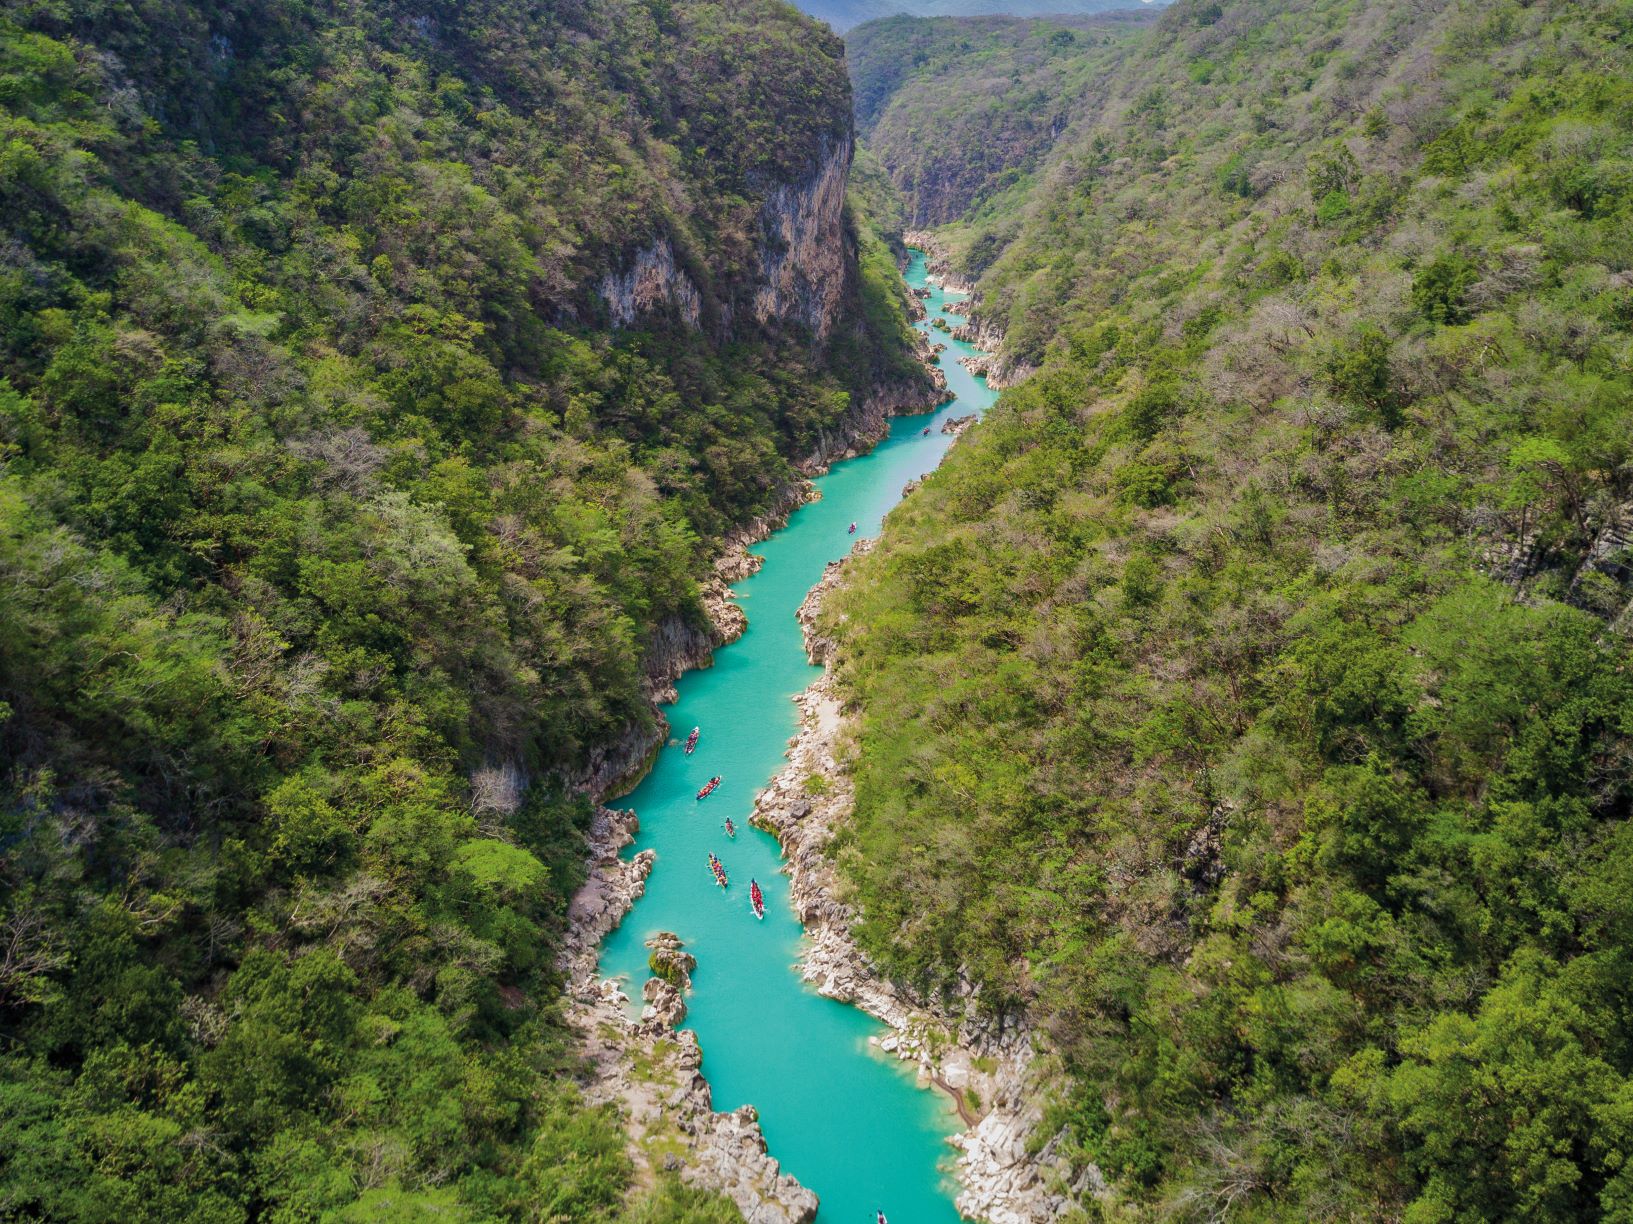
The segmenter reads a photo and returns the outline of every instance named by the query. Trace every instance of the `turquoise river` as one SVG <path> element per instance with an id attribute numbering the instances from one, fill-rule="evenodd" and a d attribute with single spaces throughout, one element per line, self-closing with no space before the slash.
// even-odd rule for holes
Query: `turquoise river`
<path id="1" fill-rule="evenodd" d="M 820 1221 L 871 1224 L 878 1208 L 895 1224 L 956 1222 L 949 1138 L 958 1121 L 946 1096 L 917 1086 L 911 1066 L 868 1046 L 885 1028 L 856 1008 L 817 996 L 797 975 L 803 934 L 790 906 L 776 839 L 746 825 L 755 795 L 781 767 L 798 719 L 792 700 L 819 672 L 807 663 L 795 611 L 829 562 L 847 554 L 855 538 L 875 535 L 907 483 L 934 470 L 952 441 L 939 427 L 947 417 L 985 411 L 995 395 L 956 362 L 975 349 L 931 330 L 947 347 L 942 364 L 955 399 L 933 413 L 896 418 L 887 437 L 868 455 L 841 462 L 816 482 L 822 498 L 795 511 L 787 526 L 754 549 L 766 559 L 758 573 L 733 588 L 751 623 L 741 639 L 716 653 L 713 667 L 688 673 L 677 683 L 678 700 L 667 712 L 676 736 L 700 726 L 700 744 L 691 758 L 672 740 L 638 788 L 616 802 L 639 813 L 641 835 L 628 854 L 650 847 L 658 856 L 644 896 L 602 947 L 601 973 L 621 980 L 635 1000 L 647 975 L 645 940 L 660 929 L 677 932 L 698 961 L 686 1024 L 697 1033 L 716 1110 L 755 1105 L 772 1155 L 821 1198 Z M 715 887 L 706 860 L 711 851 L 719 855 L 731 881 L 725 892 Z M 765 921 L 755 921 L 748 902 L 751 877 L 765 890 Z M 911 286 L 926 287 L 924 257 L 916 252 L 906 275 Z M 724 779 L 714 794 L 699 802 L 694 793 L 716 773 Z M 939 318 L 946 295 L 930 286 L 929 319 Z M 727 816 L 739 827 L 734 841 L 721 830 Z"/>

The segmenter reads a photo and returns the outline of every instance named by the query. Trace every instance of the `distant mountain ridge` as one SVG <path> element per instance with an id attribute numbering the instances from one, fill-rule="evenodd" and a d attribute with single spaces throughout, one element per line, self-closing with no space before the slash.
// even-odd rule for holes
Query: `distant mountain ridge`
<path id="1" fill-rule="evenodd" d="M 899 15 L 938 17 L 1078 15 L 1103 13 L 1122 9 L 1163 8 L 1169 0 L 796 0 L 797 7 L 841 33 L 869 21 Z"/>

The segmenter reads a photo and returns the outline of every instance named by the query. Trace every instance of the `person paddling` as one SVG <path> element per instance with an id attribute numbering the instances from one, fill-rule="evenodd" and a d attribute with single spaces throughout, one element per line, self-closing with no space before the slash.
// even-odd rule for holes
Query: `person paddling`
<path id="1" fill-rule="evenodd" d="M 848 534 L 853 535 L 856 533 L 857 527 L 857 522 L 850 522 Z"/>

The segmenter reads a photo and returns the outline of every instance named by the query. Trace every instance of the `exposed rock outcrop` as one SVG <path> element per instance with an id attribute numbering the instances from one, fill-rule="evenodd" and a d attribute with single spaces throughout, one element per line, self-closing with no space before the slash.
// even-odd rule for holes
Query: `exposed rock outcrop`
<path id="1" fill-rule="evenodd" d="M 769 1156 L 752 1107 L 722 1114 L 713 1111 L 709 1086 L 701 1073 L 703 1054 L 692 1032 L 672 1030 L 675 1004 L 685 1009 L 678 988 L 657 979 L 640 1022 L 630 1020 L 627 998 L 614 982 L 598 980 L 598 946 L 642 894 L 655 856 L 649 849 L 623 861 L 618 853 L 632 841 L 639 824 L 634 813 L 600 808 L 589 832 L 589 877 L 570 905 L 570 925 L 559 964 L 567 980 L 568 1014 L 582 1038 L 588 1069 L 582 1088 L 588 1101 L 618 1105 L 631 1133 L 632 1155 L 647 1179 L 658 1169 L 675 1172 L 684 1182 L 727 1194 L 751 1224 L 807 1224 L 816 1217 L 817 1197 L 781 1171 L 778 1162 Z"/>
<path id="2" fill-rule="evenodd" d="M 671 235 L 658 236 L 627 256 L 620 270 L 606 272 L 597 287 L 613 327 L 630 328 L 653 316 L 672 312 L 693 329 L 706 328 L 720 339 L 730 339 L 736 322 L 751 319 L 761 327 L 775 332 L 790 324 L 804 327 L 819 344 L 826 341 L 845 312 L 847 290 L 854 276 L 855 250 L 845 231 L 844 208 L 846 186 L 854 142 L 848 131 L 841 137 L 824 138 L 814 151 L 808 173 L 793 181 L 759 183 L 765 193 L 756 218 L 752 270 L 742 283 L 726 283 L 700 267 L 701 282 L 684 266 Z"/>
<path id="3" fill-rule="evenodd" d="M 982 350 L 979 355 L 963 359 L 965 366 L 973 373 L 985 374 L 989 388 L 999 390 L 1016 385 L 1036 372 L 1034 367 L 1014 362 L 1003 354 L 1004 338 L 1002 331 L 993 323 L 980 317 L 979 306 L 972 303 L 965 322 L 952 329 L 953 338 L 967 342 Z"/>
<path id="4" fill-rule="evenodd" d="M 893 383 L 876 389 L 834 429 L 823 434 L 816 449 L 799 466 L 806 475 L 817 475 L 836 462 L 865 453 L 887 435 L 890 417 L 929 410 L 950 398 L 944 373 L 929 363 L 932 354 L 922 345 L 918 355 L 930 377 L 928 389 L 922 383 Z"/>
<path id="5" fill-rule="evenodd" d="M 686 1018 L 687 1009 L 682 992 L 669 982 L 660 978 L 648 979 L 641 994 L 645 1003 L 641 1016 L 642 1022 L 654 1021 L 663 1027 L 674 1028 Z"/>
<path id="6" fill-rule="evenodd" d="M 819 342 L 827 339 L 841 313 L 850 274 L 851 247 L 844 229 L 844 199 L 854 144 L 848 134 L 841 140 L 823 140 L 811 174 L 801 182 L 777 184 L 768 194 L 759 214 L 760 240 L 758 246 L 759 270 L 752 306 L 756 319 L 765 327 L 787 322 L 801 322 Z"/>
<path id="7" fill-rule="evenodd" d="M 672 932 L 664 931 L 647 940 L 645 945 L 650 951 L 649 966 L 657 979 L 682 992 L 690 990 L 692 972 L 696 967 L 696 959 L 692 954 L 685 952 L 680 937 Z"/>
<path id="8" fill-rule="evenodd" d="M 600 294 L 607 304 L 612 324 L 616 327 L 630 327 L 640 318 L 671 308 L 692 328 L 700 326 L 702 298 L 698 288 L 677 263 L 673 246 L 668 238 L 660 238 L 637 252 L 630 267 L 620 274 L 610 273 L 603 277 L 599 287 Z"/>
<path id="9" fill-rule="evenodd" d="M 1024 1024 L 1013 1019 L 1000 1026 L 982 1018 L 972 1006 L 976 992 L 965 985 L 957 1011 L 932 1003 L 885 979 L 861 952 L 850 934 L 856 915 L 839 897 L 837 874 L 826 847 L 852 810 L 854 789 L 844 761 L 851 733 L 831 676 L 826 673 L 800 696 L 801 726 L 790 747 L 789 764 L 756 799 L 753 823 L 774 833 L 783 846 L 793 903 L 810 939 L 801 973 L 823 995 L 858 1005 L 896 1030 L 879 1047 L 918 1064 L 920 1078 L 951 1094 L 968 1129 L 953 1141 L 961 1148 L 959 1209 L 965 1216 L 1005 1224 L 1052 1224 L 1066 1216 L 1081 1198 L 1104 1189 L 1098 1170 L 1087 1166 L 1068 1184 L 1072 1168 L 1053 1139 L 1035 1154 L 1028 1151 L 1029 1139 L 1039 1122 L 1049 1062 Z M 832 563 L 798 612 L 812 662 L 827 663 L 835 646 L 816 629 L 821 603 L 842 579 L 845 562 Z M 873 545 L 864 540 L 851 554 L 856 556 Z M 812 776 L 823 780 L 819 787 L 807 785 Z"/>

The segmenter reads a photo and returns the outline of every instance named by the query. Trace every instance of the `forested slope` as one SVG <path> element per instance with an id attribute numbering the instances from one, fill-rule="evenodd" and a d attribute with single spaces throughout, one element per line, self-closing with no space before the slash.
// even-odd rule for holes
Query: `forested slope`
<path id="1" fill-rule="evenodd" d="M 934 989 L 968 972 L 989 1011 L 1029 1014 L 1065 1071 L 1047 1117 L 1111 1183 L 1096 1211 L 1135 1218 L 1518 1220 L 1623 1219 L 1633 1208 L 1633 901 L 1633 682 L 1627 642 L 1633 449 L 1633 5 L 1617 0 L 1397 4 L 1380 0 L 1184 0 L 1107 82 L 1105 102 L 1060 138 L 1034 190 L 946 232 L 1018 368 L 1037 367 L 900 510 L 826 617 L 860 724 L 855 824 L 838 856 L 865 914 L 864 943 L 889 971 Z"/>
<path id="2" fill-rule="evenodd" d="M 1168 0 L 801 0 L 799 7 L 842 33 L 865 22 L 902 15 L 947 18 L 999 16 L 1076 15 L 1139 8 L 1160 8 Z"/>
<path id="3" fill-rule="evenodd" d="M 922 228 L 959 220 L 982 202 L 994 198 L 1022 199 L 1034 172 L 1075 118 L 1104 103 L 1103 87 L 1131 41 L 1156 15 L 1148 11 L 1117 11 L 1098 16 L 986 17 L 953 21 L 903 16 L 867 23 L 846 36 L 847 60 L 853 83 L 859 137 L 885 167 L 903 200 L 909 226 Z"/>
<path id="4" fill-rule="evenodd" d="M 921 376 L 904 352 L 865 323 L 902 324 L 888 282 L 859 274 L 843 208 L 850 104 L 839 42 L 781 4 L 428 2 L 11 4 L 0 18 L 0 1052 L 0 1217 L 50 1220 L 597 1219 L 618 1213 L 630 1171 L 616 1122 L 574 1106 L 551 957 L 565 902 L 578 877 L 584 804 L 553 785 L 601 747 L 651 726 L 644 676 L 659 642 L 702 629 L 696 574 L 723 531 L 765 510 L 804 457 L 877 387 Z M 645 1212 L 716 1211 L 670 1187 Z"/>

